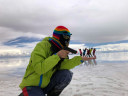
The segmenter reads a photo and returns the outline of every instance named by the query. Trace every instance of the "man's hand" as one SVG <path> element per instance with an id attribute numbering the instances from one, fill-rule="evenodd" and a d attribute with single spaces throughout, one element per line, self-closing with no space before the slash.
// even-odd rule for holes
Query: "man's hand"
<path id="1" fill-rule="evenodd" d="M 88 57 L 84 56 L 86 57 L 82 57 L 83 61 L 86 61 L 92 59 L 96 59 L 96 56 L 92 57 Z"/>
<path id="2" fill-rule="evenodd" d="M 66 58 L 70 52 L 66 50 L 59 50 L 61 51 L 57 52 L 57 55 L 61 58 Z"/>

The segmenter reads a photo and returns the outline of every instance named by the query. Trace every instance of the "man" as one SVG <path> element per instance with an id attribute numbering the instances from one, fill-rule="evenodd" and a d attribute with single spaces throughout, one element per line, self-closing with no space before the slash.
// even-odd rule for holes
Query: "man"
<path id="1" fill-rule="evenodd" d="M 84 57 L 86 53 L 86 49 L 87 49 L 86 47 L 84 50 L 83 48 L 83 57 Z"/>
<path id="2" fill-rule="evenodd" d="M 82 50 L 80 49 L 79 48 L 80 56 L 82 56 Z"/>
<path id="3" fill-rule="evenodd" d="M 94 48 L 93 51 L 93 56 L 95 56 L 96 48 Z"/>
<path id="4" fill-rule="evenodd" d="M 90 56 L 92 56 L 92 52 L 93 48 L 91 48 L 90 51 Z"/>
<path id="5" fill-rule="evenodd" d="M 56 27 L 53 33 L 53 37 L 47 37 L 37 44 L 32 53 L 31 52 L 31 57 L 21 84 L 19 85 L 23 92 L 19 95 L 22 96 L 45 96 L 46 93 L 47 95 L 48 96 L 59 96 L 62 91 L 70 82 L 72 78 L 72 72 L 69 71 L 69 69 L 71 69 L 80 64 L 85 60 L 91 59 L 95 59 L 97 57 L 87 58 L 88 57 L 75 56 L 74 58 L 70 59 L 68 59 L 68 57 L 69 51 L 64 50 L 62 49 L 66 46 L 68 47 L 71 35 L 71 34 L 67 28 L 63 26 L 59 26 L 57 27 Z"/>
<path id="6" fill-rule="evenodd" d="M 89 57 L 90 57 L 90 49 L 91 48 L 87 49 L 87 53 L 86 56 Z"/>

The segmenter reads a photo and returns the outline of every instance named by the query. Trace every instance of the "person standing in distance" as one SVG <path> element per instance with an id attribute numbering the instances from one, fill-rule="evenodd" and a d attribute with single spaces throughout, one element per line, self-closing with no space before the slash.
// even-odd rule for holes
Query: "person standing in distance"
<path id="1" fill-rule="evenodd" d="M 82 56 L 82 50 L 80 49 L 79 48 L 80 56 Z"/>

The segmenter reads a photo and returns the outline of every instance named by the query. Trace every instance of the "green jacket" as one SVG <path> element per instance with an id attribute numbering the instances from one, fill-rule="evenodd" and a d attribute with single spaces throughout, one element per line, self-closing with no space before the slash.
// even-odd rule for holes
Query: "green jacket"
<path id="1" fill-rule="evenodd" d="M 50 80 L 51 77 L 56 70 L 57 69 L 53 70 L 53 68 L 60 60 L 59 56 L 55 54 L 52 55 L 52 52 L 50 48 L 51 48 L 51 43 L 49 42 L 49 38 L 51 37 L 46 37 L 46 38 L 42 40 L 42 41 L 38 43 L 31 54 L 31 57 L 25 73 L 25 74 L 21 83 L 19 86 L 22 90 L 25 86 L 41 86 L 39 87 L 44 88 L 49 84 Z M 62 61 L 60 66 L 59 69 L 59 70 L 66 69 L 71 69 L 80 64 L 81 64 L 81 60 L 82 60 L 81 56 L 75 56 L 74 58 L 70 59 L 67 58 Z"/>

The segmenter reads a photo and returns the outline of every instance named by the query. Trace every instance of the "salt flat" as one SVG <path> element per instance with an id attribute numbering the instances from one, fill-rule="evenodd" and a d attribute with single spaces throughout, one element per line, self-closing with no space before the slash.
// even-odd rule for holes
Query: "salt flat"
<path id="1" fill-rule="evenodd" d="M 66 87 L 60 96 L 128 96 L 128 69 L 127 56 L 125 60 L 125 55 L 123 59 L 117 59 L 118 56 L 121 56 L 123 55 L 120 53 L 116 58 L 111 56 L 109 56 L 110 54 L 107 56 L 103 54 L 97 54 L 97 59 L 95 64 L 94 61 L 92 61 L 86 62 L 78 66 L 71 70 L 74 74 L 73 73 L 73 78 L 71 82 L 68 87 Z M 16 59 L 1 59 L 0 62 L 0 96 L 17 96 L 21 91 L 19 87 L 18 87 L 21 81 L 26 67 L 29 60 L 29 58 L 24 58 L 20 59 L 14 58 Z M 71 55 L 70 58 L 71 58 L 75 55 Z M 107 59 L 110 58 L 111 57 L 111 59 Z M 113 55 L 114 57 L 114 52 Z"/>

